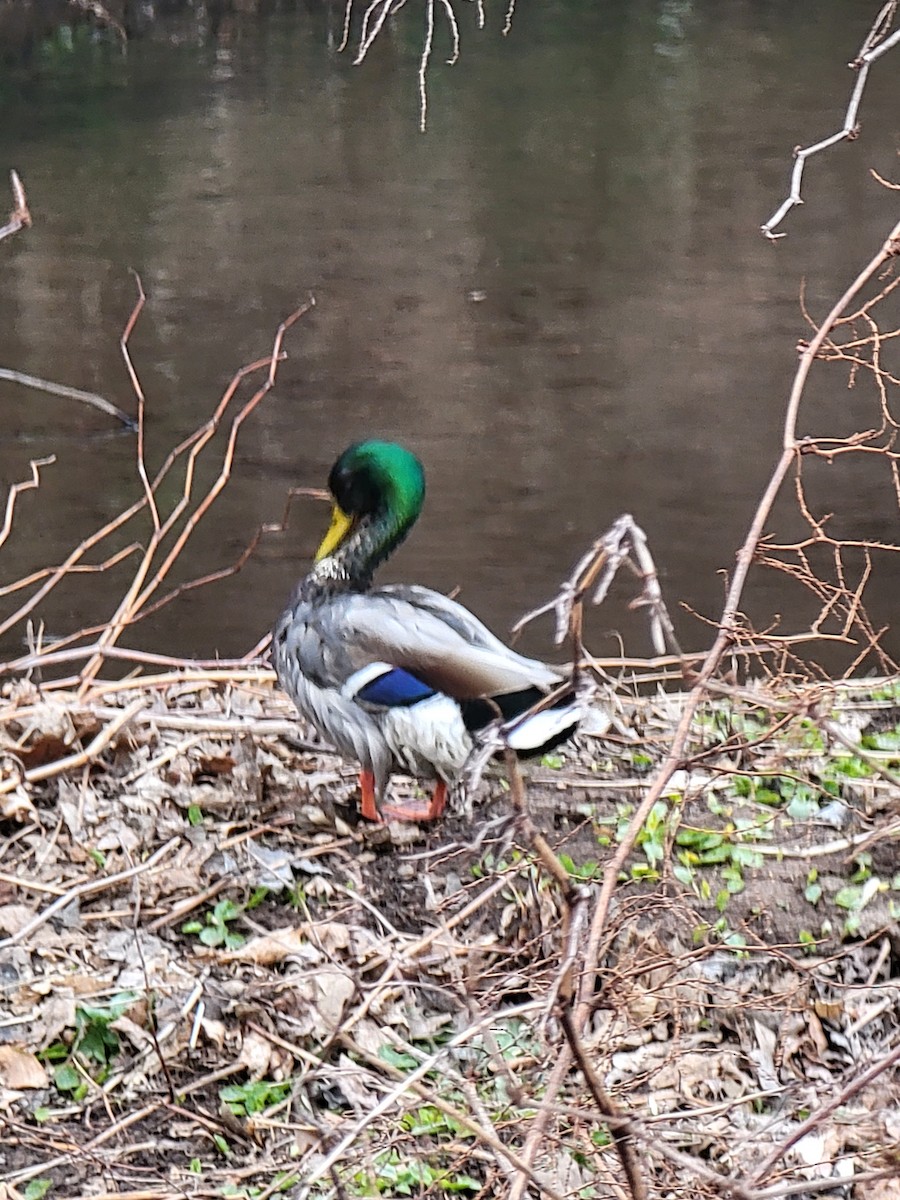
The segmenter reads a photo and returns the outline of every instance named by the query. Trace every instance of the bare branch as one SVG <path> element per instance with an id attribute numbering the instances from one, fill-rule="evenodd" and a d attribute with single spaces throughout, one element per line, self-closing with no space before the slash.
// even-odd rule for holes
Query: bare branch
<path id="1" fill-rule="evenodd" d="M 45 380 L 17 371 L 0 367 L 0 380 L 17 384 L 50 394 L 78 401 L 96 409 L 118 420 L 128 429 L 136 428 L 134 419 L 111 402 L 96 394 Z"/>
<path id="2" fill-rule="evenodd" d="M 879 12 L 856 58 L 848 65 L 858 73 L 841 129 L 816 143 L 808 146 L 796 148 L 789 194 L 773 215 L 761 226 L 761 232 L 770 240 L 775 241 L 787 234 L 773 232 L 792 208 L 803 203 L 801 192 L 802 177 L 807 159 L 843 140 L 854 140 L 859 134 L 857 116 L 871 63 L 900 42 L 900 29 L 886 38 L 886 31 L 893 22 L 897 8 L 897 0 L 889 0 Z"/>
<path id="3" fill-rule="evenodd" d="M 6 542 L 11 532 L 17 498 L 21 492 L 37 488 L 40 484 L 40 468 L 55 463 L 56 459 L 55 454 L 44 458 L 30 460 L 31 476 L 30 480 L 12 484 L 7 499 L 4 522 L 0 534 L 0 547 Z"/>
<path id="4" fill-rule="evenodd" d="M 6 225 L 0 228 L 0 241 L 5 238 L 32 224 L 32 219 L 27 204 L 25 190 L 16 171 L 12 170 L 10 174 L 11 188 L 13 193 L 14 205 Z"/>

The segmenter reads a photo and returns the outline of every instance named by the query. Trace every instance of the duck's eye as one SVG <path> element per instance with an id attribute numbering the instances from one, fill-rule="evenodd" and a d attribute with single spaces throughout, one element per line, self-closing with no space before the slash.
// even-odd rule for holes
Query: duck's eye
<path id="1" fill-rule="evenodd" d="M 349 515 L 359 516 L 374 512 L 378 509 L 381 498 L 381 490 L 367 470 L 343 468 L 333 472 L 329 482 L 330 489 L 341 510 Z"/>

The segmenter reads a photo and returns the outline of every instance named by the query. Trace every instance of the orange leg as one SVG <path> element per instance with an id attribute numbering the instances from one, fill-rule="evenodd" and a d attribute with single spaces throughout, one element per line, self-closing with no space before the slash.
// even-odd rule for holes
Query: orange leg
<path id="1" fill-rule="evenodd" d="M 360 791 L 361 795 L 360 812 L 365 819 L 378 823 L 382 823 L 383 819 L 378 810 L 375 798 L 375 781 L 373 772 L 361 771 L 359 777 Z"/>
<path id="2" fill-rule="evenodd" d="M 431 798 L 426 807 L 404 806 L 385 806 L 382 811 L 384 815 L 398 820 L 415 821 L 428 821 L 436 819 L 441 816 L 445 808 L 447 800 L 447 786 L 444 780 L 438 780 Z"/>

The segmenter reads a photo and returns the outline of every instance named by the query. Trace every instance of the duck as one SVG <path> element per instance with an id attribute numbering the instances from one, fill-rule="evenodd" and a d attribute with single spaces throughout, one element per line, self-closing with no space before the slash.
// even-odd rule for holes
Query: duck
<path id="1" fill-rule="evenodd" d="M 345 758 L 359 763 L 360 813 L 365 820 L 433 820 L 444 814 L 449 790 L 464 786 L 464 768 L 477 745 L 492 731 L 521 758 L 543 755 L 572 736 L 585 714 L 585 703 L 565 670 L 519 654 L 498 638 L 465 606 L 438 592 L 417 584 L 374 584 L 375 571 L 405 539 L 421 513 L 426 493 L 423 463 L 408 449 L 390 441 L 366 440 L 352 443 L 334 462 L 327 479 L 332 505 L 331 522 L 316 552 L 312 569 L 301 579 L 273 630 L 272 661 L 279 683 L 303 718 Z M 386 805 L 388 783 L 395 771 L 435 783 L 427 804 Z"/>

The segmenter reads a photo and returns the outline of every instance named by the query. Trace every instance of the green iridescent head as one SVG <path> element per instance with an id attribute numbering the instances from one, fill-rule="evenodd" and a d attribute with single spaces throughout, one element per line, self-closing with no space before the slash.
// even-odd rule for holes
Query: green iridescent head
<path id="1" fill-rule="evenodd" d="M 367 548 L 370 559 L 381 561 L 402 540 L 421 512 L 425 493 L 424 469 L 417 457 L 397 443 L 369 440 L 350 445 L 335 461 L 328 478 L 328 487 L 334 499 L 331 524 L 316 554 L 316 562 L 334 554 L 362 527 L 378 534 Z"/>

